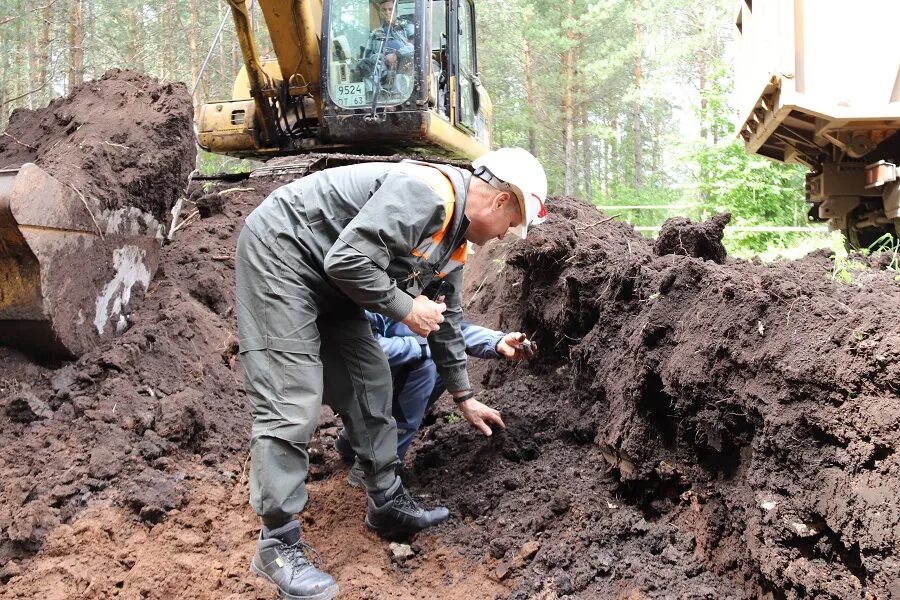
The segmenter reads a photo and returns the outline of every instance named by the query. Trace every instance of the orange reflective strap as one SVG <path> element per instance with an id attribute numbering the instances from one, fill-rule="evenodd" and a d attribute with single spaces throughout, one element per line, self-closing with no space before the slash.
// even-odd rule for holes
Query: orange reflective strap
<path id="1" fill-rule="evenodd" d="M 445 212 L 444 218 L 441 228 L 418 246 L 412 252 L 413 256 L 428 259 L 433 249 L 439 245 L 446 235 L 452 221 L 456 201 L 456 197 L 451 180 L 442 171 L 429 166 L 400 162 L 393 167 L 398 171 L 415 177 L 426 183 L 443 201 Z"/>
<path id="2" fill-rule="evenodd" d="M 445 278 L 447 275 L 465 264 L 469 253 L 469 245 L 467 241 L 457 248 L 453 253 L 445 268 L 447 270 L 438 273 L 437 278 Z"/>

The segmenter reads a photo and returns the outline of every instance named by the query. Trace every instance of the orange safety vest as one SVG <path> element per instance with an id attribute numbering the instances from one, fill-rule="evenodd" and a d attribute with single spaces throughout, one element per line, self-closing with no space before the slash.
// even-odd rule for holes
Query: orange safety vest
<path id="1" fill-rule="evenodd" d="M 440 229 L 424 240 L 412 250 L 412 255 L 427 262 L 430 266 L 435 277 L 442 279 L 455 270 L 465 264 L 469 251 L 468 242 L 464 240 L 461 244 L 454 246 L 464 222 L 464 214 L 467 191 L 467 182 L 457 170 L 438 165 L 411 160 L 405 160 L 394 167 L 402 172 L 412 175 L 425 181 L 444 202 L 445 212 L 444 220 Z"/>

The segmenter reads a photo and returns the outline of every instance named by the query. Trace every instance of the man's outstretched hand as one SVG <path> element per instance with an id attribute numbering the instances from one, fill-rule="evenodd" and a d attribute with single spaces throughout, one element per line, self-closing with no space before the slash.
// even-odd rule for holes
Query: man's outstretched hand
<path id="1" fill-rule="evenodd" d="M 484 404 L 473 398 L 472 398 L 457 404 L 464 417 L 471 425 L 478 429 L 486 436 L 490 436 L 493 434 L 490 424 L 501 427 L 503 429 L 507 428 L 503 422 L 499 411 Z"/>
<path id="2" fill-rule="evenodd" d="M 443 302 L 437 303 L 423 295 L 419 295 L 414 299 L 412 309 L 408 315 L 403 319 L 402 323 L 406 325 L 416 334 L 423 337 L 427 337 L 431 333 L 439 329 L 440 323 L 444 322 L 444 318 L 442 313 L 446 310 L 446 306 Z"/>
<path id="3" fill-rule="evenodd" d="M 525 333 L 518 332 L 507 333 L 497 344 L 496 350 L 499 354 L 508 360 L 513 361 L 518 361 L 531 358 L 537 353 L 537 345 L 528 339 Z"/>

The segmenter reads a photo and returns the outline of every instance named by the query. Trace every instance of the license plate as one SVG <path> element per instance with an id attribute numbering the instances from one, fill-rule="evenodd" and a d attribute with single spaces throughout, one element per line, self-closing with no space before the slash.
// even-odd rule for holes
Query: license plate
<path id="1" fill-rule="evenodd" d="M 361 107 L 366 105 L 365 85 L 361 82 L 356 83 L 349 83 L 339 84 L 336 86 L 337 96 L 337 103 L 345 107 Z"/>

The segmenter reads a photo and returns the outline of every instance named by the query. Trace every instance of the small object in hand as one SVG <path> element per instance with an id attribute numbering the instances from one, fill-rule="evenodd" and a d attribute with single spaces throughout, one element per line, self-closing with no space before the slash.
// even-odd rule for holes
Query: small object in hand
<path id="1" fill-rule="evenodd" d="M 526 358 L 531 358 L 538 352 L 537 344 L 533 342 L 529 339 L 527 339 L 516 349 L 520 352 L 525 355 Z"/>
<path id="2" fill-rule="evenodd" d="M 445 296 L 446 292 L 447 284 L 445 280 L 441 280 L 439 283 L 437 288 L 433 297 L 433 301 L 438 302 L 438 303 L 442 302 Z"/>

